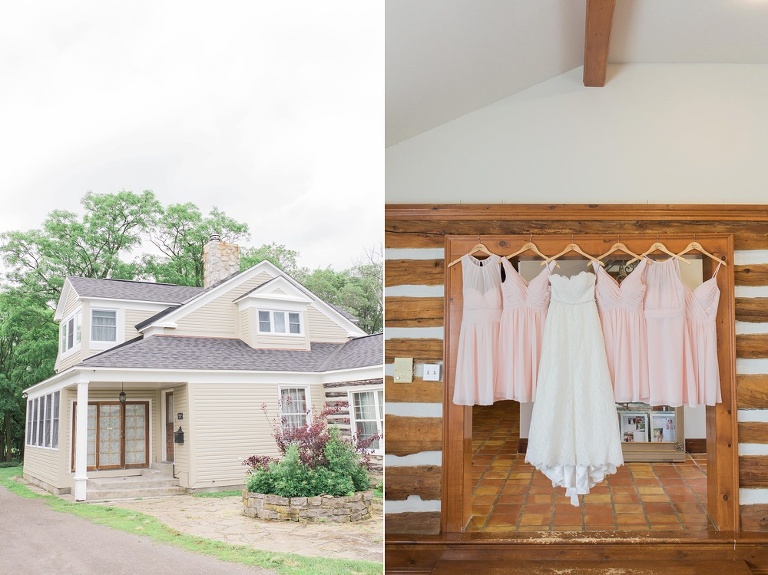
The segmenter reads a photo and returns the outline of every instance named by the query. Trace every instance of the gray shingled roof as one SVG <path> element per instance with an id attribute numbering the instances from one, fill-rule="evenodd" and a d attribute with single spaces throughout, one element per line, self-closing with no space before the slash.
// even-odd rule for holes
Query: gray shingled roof
<path id="1" fill-rule="evenodd" d="M 203 288 L 190 286 L 126 280 L 86 278 L 80 277 L 68 277 L 70 282 L 79 296 L 141 301 L 175 304 L 180 304 L 202 292 Z"/>
<path id="2" fill-rule="evenodd" d="M 343 344 L 325 343 L 311 343 L 310 351 L 296 350 L 253 349 L 240 339 L 208 338 L 157 335 L 146 339 L 138 338 L 89 358 L 78 364 L 83 367 L 216 370 L 317 372 L 379 365 L 383 364 L 383 358 L 380 335 L 378 345 L 374 342 L 360 342 L 370 337 L 359 338 Z M 379 351 L 377 356 L 373 351 L 377 346 Z"/>
<path id="3" fill-rule="evenodd" d="M 330 371 L 380 365 L 383 363 L 383 334 L 380 333 L 353 339 L 342 345 L 334 355 L 329 358 L 323 366 L 323 371 Z"/>

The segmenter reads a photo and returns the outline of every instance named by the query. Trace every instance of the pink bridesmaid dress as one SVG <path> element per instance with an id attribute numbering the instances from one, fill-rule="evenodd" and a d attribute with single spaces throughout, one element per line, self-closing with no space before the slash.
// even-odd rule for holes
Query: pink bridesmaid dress
<path id="1" fill-rule="evenodd" d="M 716 279 L 720 266 L 719 264 L 712 277 L 698 286 L 693 290 L 688 289 L 686 295 L 686 321 L 692 345 L 694 373 L 697 385 L 699 403 L 712 406 L 722 401 L 721 395 L 717 346 L 716 319 L 720 293 Z"/>
<path id="2" fill-rule="evenodd" d="M 489 405 L 493 403 L 496 372 L 496 353 L 498 348 L 499 326 L 502 306 L 501 287 L 500 256 L 492 255 L 484 260 L 480 260 L 469 254 L 461 257 L 463 284 L 463 313 L 457 355 L 457 361 L 453 402 L 459 405 Z"/>
<path id="3" fill-rule="evenodd" d="M 550 299 L 549 274 L 555 263 L 551 262 L 534 278 L 528 283 L 505 257 L 500 261 L 506 276 L 501 285 L 503 304 L 497 357 L 498 371 L 494 395 L 494 400 L 515 400 L 521 402 L 532 402 L 535 397 L 543 333 Z"/>
<path id="4" fill-rule="evenodd" d="M 643 282 L 647 261 L 644 257 L 620 285 L 599 263 L 593 263 L 596 279 L 596 298 L 603 334 L 610 373 L 616 402 L 649 402 L 648 361 L 646 323 L 643 306 L 646 288 Z"/>
<path id="5" fill-rule="evenodd" d="M 698 393 L 695 379 L 690 334 L 686 324 L 686 287 L 681 280 L 678 261 L 675 257 L 664 261 L 649 261 L 645 271 L 645 285 L 644 310 L 646 321 L 650 397 L 648 402 L 652 405 L 667 405 L 678 408 L 684 404 L 695 406 L 698 402 Z"/>

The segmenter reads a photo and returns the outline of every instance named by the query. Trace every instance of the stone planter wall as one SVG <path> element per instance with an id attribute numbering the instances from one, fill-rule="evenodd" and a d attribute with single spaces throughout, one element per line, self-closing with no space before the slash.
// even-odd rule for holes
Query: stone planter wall
<path id="1" fill-rule="evenodd" d="M 325 523 L 339 523 L 360 521 L 371 518 L 370 510 L 372 498 L 372 491 L 358 492 L 351 496 L 339 497 L 324 495 L 313 497 L 301 497 L 287 498 L 276 495 L 266 495 L 243 490 L 244 514 L 250 517 L 256 517 L 267 520 L 286 521 L 301 521 Z"/>

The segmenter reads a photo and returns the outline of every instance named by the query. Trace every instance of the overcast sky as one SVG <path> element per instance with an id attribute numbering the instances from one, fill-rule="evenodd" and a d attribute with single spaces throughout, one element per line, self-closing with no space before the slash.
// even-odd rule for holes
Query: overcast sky
<path id="1" fill-rule="evenodd" d="M 252 246 L 275 242 L 300 252 L 300 266 L 347 269 L 369 249 L 381 243 L 383 237 L 384 87 L 384 2 L 352 0 L 259 0 L 210 3 L 162 0 L 121 2 L 83 1 L 3 2 L 0 14 L 0 231 L 37 228 L 51 209 L 80 210 L 79 201 L 88 190 L 97 193 L 152 190 L 163 204 L 192 201 L 206 213 L 213 205 L 250 226 Z"/>

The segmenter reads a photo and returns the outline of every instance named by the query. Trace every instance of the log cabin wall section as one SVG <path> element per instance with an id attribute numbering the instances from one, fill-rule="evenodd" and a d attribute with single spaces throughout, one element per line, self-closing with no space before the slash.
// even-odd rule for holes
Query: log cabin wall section
<path id="1" fill-rule="evenodd" d="M 385 265 L 386 459 L 385 529 L 389 541 L 401 533 L 429 539 L 429 535 L 460 533 L 468 502 L 458 494 L 446 494 L 446 486 L 456 485 L 443 473 L 453 451 L 471 457 L 471 422 L 458 421 L 464 435 L 446 432 L 443 419 L 448 415 L 444 382 L 451 366 L 444 364 L 442 382 L 423 381 L 421 365 L 445 360 L 446 329 L 458 329 L 458 322 L 445 322 L 446 270 L 446 236 L 531 236 L 536 241 L 546 236 L 602 236 L 607 247 L 620 235 L 622 240 L 631 236 L 702 238 L 708 235 L 731 236 L 735 259 L 727 269 L 733 288 L 729 296 L 735 317 L 735 343 L 724 360 L 734 366 L 733 406 L 725 396 L 723 405 L 708 409 L 708 437 L 717 435 L 710 426 L 732 421 L 732 430 L 721 431 L 718 440 L 724 443 L 710 477 L 720 478 L 716 490 L 726 489 L 730 478 L 739 489 L 724 502 L 727 492 L 719 492 L 718 523 L 727 530 L 762 541 L 768 529 L 768 206 L 760 205 L 394 205 L 386 206 Z M 395 357 L 414 357 L 416 375 L 412 384 L 394 384 L 392 363 Z M 738 443 L 732 458 L 725 457 L 729 441 Z M 463 445 L 445 445 L 445 438 Z M 732 470 L 725 467 L 729 460 L 734 461 Z M 457 514 L 456 503 L 465 510 Z"/>

